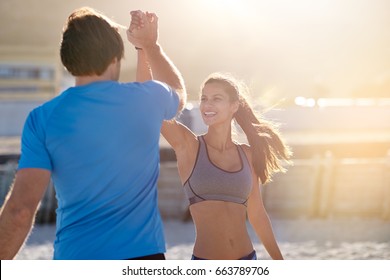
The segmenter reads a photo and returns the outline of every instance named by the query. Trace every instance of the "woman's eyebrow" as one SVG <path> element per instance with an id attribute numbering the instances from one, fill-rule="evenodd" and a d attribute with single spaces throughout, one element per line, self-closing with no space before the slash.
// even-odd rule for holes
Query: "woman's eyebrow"
<path id="1" fill-rule="evenodd" d="M 202 94 L 201 97 L 208 97 L 206 96 L 211 97 L 223 97 L 224 95 L 220 93 L 212 93 L 208 95 Z"/>

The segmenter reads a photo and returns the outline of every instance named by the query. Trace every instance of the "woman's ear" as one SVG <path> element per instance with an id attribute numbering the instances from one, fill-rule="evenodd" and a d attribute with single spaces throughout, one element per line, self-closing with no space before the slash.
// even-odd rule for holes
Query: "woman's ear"
<path id="1" fill-rule="evenodd" d="M 238 111 L 239 107 L 239 101 L 234 101 L 232 105 L 233 113 L 234 114 Z"/>

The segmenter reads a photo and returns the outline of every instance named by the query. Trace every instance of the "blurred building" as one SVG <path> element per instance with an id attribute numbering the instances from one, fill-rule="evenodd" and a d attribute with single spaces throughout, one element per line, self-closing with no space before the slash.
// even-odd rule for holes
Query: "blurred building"
<path id="1" fill-rule="evenodd" d="M 26 117 L 29 111 L 43 102 L 57 95 L 60 89 L 63 78 L 63 72 L 61 68 L 55 51 L 49 48 L 26 47 L 16 46 L 0 46 L 0 136 L 19 136 Z"/>
<path id="2" fill-rule="evenodd" d="M 331 89 L 324 87 L 314 89 L 321 95 L 333 90 L 338 94 L 340 85 L 347 81 L 348 85 L 341 88 L 361 87 L 360 77 L 388 71 L 389 53 L 381 50 L 388 47 L 388 16 L 383 16 L 389 3 L 381 0 L 382 5 L 366 13 L 356 12 L 355 3 L 350 7 L 345 3 L 348 13 L 339 12 L 339 24 L 345 21 L 349 24 L 328 26 L 335 18 L 329 14 L 330 22 L 312 20 L 318 23 L 315 31 L 310 31 L 306 48 L 302 47 L 303 41 L 293 40 L 301 34 L 305 34 L 303 26 L 308 26 L 302 13 L 299 21 L 281 21 L 279 16 L 260 17 L 261 12 L 267 12 L 266 6 L 251 14 L 245 14 L 241 22 L 234 18 L 221 18 L 215 20 L 214 15 L 204 15 L 205 10 L 200 3 L 207 5 L 210 1 L 175 1 L 175 10 L 180 11 L 178 19 L 190 25 L 177 29 L 177 22 L 171 19 L 173 10 L 163 1 L 133 1 L 116 3 L 100 0 L 70 1 L 48 0 L 33 1 L 19 0 L 1 0 L 0 5 L 0 121 L 0 136 L 20 136 L 24 121 L 30 110 L 58 94 L 63 89 L 73 84 L 73 79 L 64 70 L 60 62 L 58 51 L 63 24 L 71 11 L 82 6 L 92 6 L 124 25 L 128 24 L 129 16 L 126 10 L 137 8 L 156 11 L 160 14 L 163 45 L 182 71 L 188 87 L 195 94 L 202 79 L 212 71 L 238 71 L 240 76 L 247 78 L 253 77 L 260 89 L 275 86 L 281 97 L 308 89 L 316 74 L 330 83 Z M 317 99 L 305 98 L 281 110 L 263 111 L 264 117 L 281 124 L 280 129 L 294 153 L 295 166 L 286 174 L 279 174 L 264 192 L 266 206 L 274 213 L 321 216 L 367 213 L 376 216 L 390 217 L 389 151 L 390 147 L 390 105 L 388 99 L 369 98 L 361 99 Z M 162 170 L 159 184 L 163 214 L 167 216 L 178 215 L 185 209 L 183 196 L 177 174 L 174 153 L 162 138 Z M 178 119 L 198 133 L 204 133 L 207 128 L 203 125 L 198 108 L 195 104 L 188 107 Z M 121 75 L 124 80 L 133 80 L 135 68 L 134 49 L 125 43 L 126 55 Z M 222 30 L 240 30 L 240 23 L 260 29 L 246 31 L 257 35 L 238 38 L 246 43 L 236 47 L 237 38 Z M 380 89 L 381 96 L 389 98 L 388 85 L 386 81 Z M 370 95 L 372 88 L 368 87 L 359 96 Z M 347 41 L 354 30 L 358 40 Z M 365 28 L 367 23 L 376 23 L 371 17 L 378 19 L 377 25 Z M 238 134 L 239 140 L 245 143 L 245 136 Z M 371 61 L 384 66 L 375 68 Z M 221 23 L 214 27 L 210 21 Z M 261 18 L 262 22 L 255 22 L 254 18 Z M 230 15 L 222 10 L 219 15 Z M 353 9 L 355 17 L 349 17 Z M 350 33 L 338 33 L 344 29 Z M 6 154 L 14 158 L 19 155 Z M 196 14 L 196 8 L 203 12 Z M 286 15 L 293 14 L 286 9 Z M 362 59 L 363 54 L 371 55 Z M 2 184 L 8 187 L 8 181 Z"/>

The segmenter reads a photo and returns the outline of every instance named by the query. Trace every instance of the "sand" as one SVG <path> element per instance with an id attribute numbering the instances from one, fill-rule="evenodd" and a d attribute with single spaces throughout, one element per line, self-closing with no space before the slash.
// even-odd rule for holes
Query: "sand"
<path id="1" fill-rule="evenodd" d="M 349 218 L 328 219 L 324 220 L 302 219 L 272 219 L 273 228 L 280 247 L 285 259 L 296 260 L 324 260 L 328 259 L 345 260 L 390 260 L 390 222 L 377 219 Z M 167 248 L 166 257 L 171 260 L 190 259 L 192 252 L 192 248 L 195 235 L 193 222 L 183 222 L 176 220 L 164 220 Z M 25 246 L 17 255 L 16 259 L 29 260 L 41 260 L 52 259 L 53 251 L 52 245 L 55 235 L 55 225 L 36 225 Z M 248 226 L 250 235 L 253 241 L 259 259 L 270 259 L 264 248 L 249 225 Z"/>

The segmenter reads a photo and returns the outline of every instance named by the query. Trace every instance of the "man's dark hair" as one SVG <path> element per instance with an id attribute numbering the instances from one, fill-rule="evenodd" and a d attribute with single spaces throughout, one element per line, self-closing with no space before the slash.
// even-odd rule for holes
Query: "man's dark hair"
<path id="1" fill-rule="evenodd" d="M 99 75 L 103 74 L 115 57 L 120 61 L 124 55 L 124 46 L 123 41 L 118 31 L 119 27 L 103 15 L 90 8 L 82 8 L 73 12 L 68 18 L 64 28 L 60 51 L 61 60 L 66 69 L 74 76 L 78 76 Z"/>

